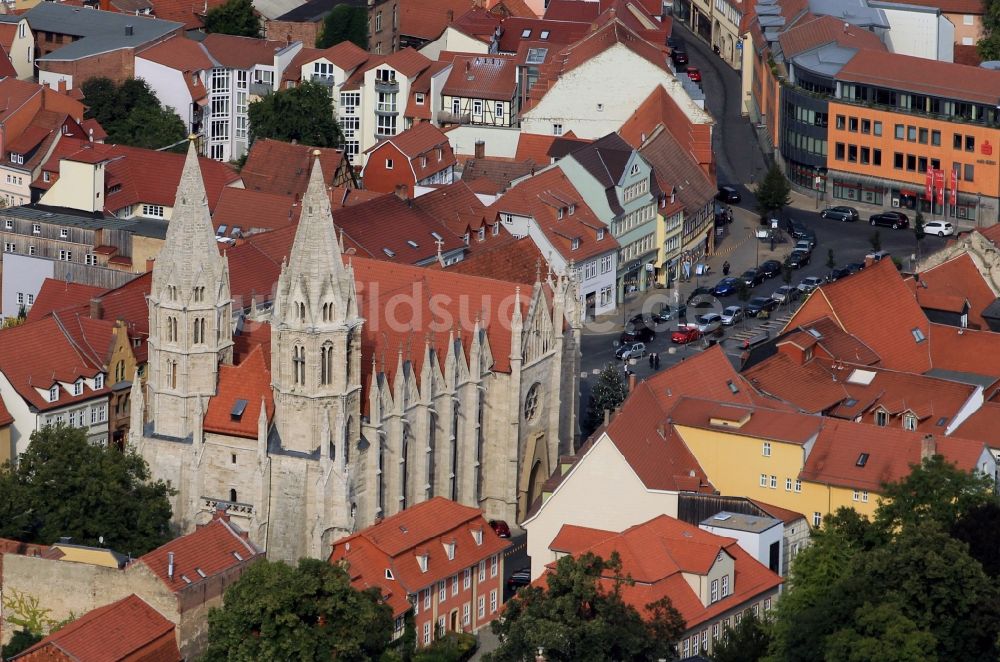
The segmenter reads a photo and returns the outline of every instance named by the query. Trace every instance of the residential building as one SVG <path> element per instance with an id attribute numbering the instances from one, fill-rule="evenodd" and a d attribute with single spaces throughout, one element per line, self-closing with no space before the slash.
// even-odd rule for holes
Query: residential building
<path id="1" fill-rule="evenodd" d="M 360 0 L 309 0 L 279 16 L 264 21 L 265 38 L 269 40 L 289 42 L 298 41 L 310 46 L 314 45 L 322 34 L 326 17 L 337 7 L 345 4 L 359 9 L 365 6 Z"/>
<path id="2" fill-rule="evenodd" d="M 35 48 L 34 35 L 26 18 L 20 18 L 15 22 L 8 23 L 6 22 L 0 23 L 0 43 L 16 73 L 17 78 L 23 80 L 30 80 L 35 76 L 34 65 Z"/>
<path id="3" fill-rule="evenodd" d="M 492 518 L 516 521 L 540 491 L 544 477 L 576 434 L 576 395 L 579 377 L 579 326 L 575 297 L 566 278 L 531 287 L 407 265 L 402 256 L 396 263 L 343 254 L 336 235 L 325 179 L 315 163 L 294 236 L 263 232 L 220 255 L 207 211 L 194 148 L 188 155 L 167 237 L 148 282 L 149 369 L 145 390 L 132 383 L 130 442 L 149 463 L 152 476 L 169 480 L 179 490 L 172 502 L 175 525 L 187 531 L 218 507 L 224 507 L 274 559 L 326 556 L 333 540 L 439 494 L 482 509 Z M 370 224 L 385 236 L 399 232 L 384 213 Z M 201 450 L 203 460 L 191 455 L 188 438 Z M 302 291 L 322 298 L 304 301 Z M 194 462 L 212 470 L 193 471 Z M 482 311 L 472 319 L 462 311 Z"/>
<path id="4" fill-rule="evenodd" d="M 154 92 L 162 105 L 173 110 L 185 124 L 188 134 L 203 135 L 204 124 L 211 112 L 211 108 L 207 109 L 211 71 L 214 67 L 214 62 L 202 43 L 181 35 L 177 35 L 139 51 L 135 57 L 135 77 L 144 80 Z"/>
<path id="5" fill-rule="evenodd" d="M 83 11 L 80 7 L 60 3 L 40 2 L 21 16 L 26 19 L 35 39 L 34 50 L 39 82 L 55 88 L 61 83 L 68 89 L 78 88 L 87 79 L 100 76 L 107 77 L 118 83 L 135 76 L 134 58 L 136 51 L 181 32 L 184 26 L 179 23 L 100 10 Z"/>
<path id="6" fill-rule="evenodd" d="M 109 662 L 123 662 L 136 659 L 155 659 L 173 662 L 183 659 L 177 646 L 174 624 L 138 596 L 132 594 L 114 603 L 89 611 L 11 659 L 27 662 L 39 662 L 57 659 L 91 659 L 98 655 Z"/>
<path id="7" fill-rule="evenodd" d="M 643 291 L 652 284 L 659 255 L 657 242 L 658 208 L 661 195 L 657 180 L 649 163 L 617 134 L 612 133 L 590 144 L 573 151 L 556 165 L 566 176 L 598 218 L 607 225 L 611 235 L 620 246 L 616 264 L 616 277 L 617 301 L 623 300 L 626 292 Z"/>
<path id="8" fill-rule="evenodd" d="M 35 597 L 50 610 L 51 618 L 60 620 L 117 604 L 124 599 L 142 599 L 171 625 L 169 639 L 182 656 L 168 659 L 196 659 L 203 654 L 208 643 L 207 614 L 210 609 L 222 606 L 225 591 L 239 579 L 249 566 L 263 558 L 263 552 L 247 540 L 247 534 L 234 524 L 224 512 L 209 512 L 196 529 L 134 560 L 110 550 L 87 548 L 74 558 L 49 552 L 34 556 L 12 553 L 3 554 L 2 577 L 5 590 L 18 590 Z M 123 628 L 136 633 L 142 621 L 124 620 L 109 624 L 105 635 Z M 107 655 L 112 649 L 108 641 L 101 640 L 97 652 Z M 65 627 L 52 635 L 56 641 L 65 631 Z M 73 622 L 87 624 L 87 615 Z M 139 654 L 125 659 L 150 659 Z M 10 610 L 4 607 L 4 618 L 8 622 Z M 47 577 L 48 581 L 39 583 L 38 577 Z"/>
<path id="9" fill-rule="evenodd" d="M 619 588 L 622 600 L 646 616 L 648 605 L 667 597 L 685 622 L 685 631 L 677 644 L 680 659 L 686 659 L 705 651 L 710 653 L 727 627 L 735 627 L 748 611 L 761 618 L 776 605 L 782 581 L 781 577 L 747 553 L 732 537 L 713 534 L 665 515 L 660 516 L 618 532 L 565 525 L 549 546 L 550 553 L 557 558 L 567 555 L 578 557 L 588 552 L 607 559 L 616 551 L 623 562 L 620 570 L 604 570 L 597 583 L 609 591 L 625 575 L 632 580 Z"/>
<path id="10" fill-rule="evenodd" d="M 773 517 L 750 515 L 725 511 L 721 511 L 699 523 L 699 528 L 716 535 L 735 539 L 741 548 L 747 552 L 750 556 L 776 574 L 782 576 L 786 575 L 788 568 L 783 564 L 784 552 L 783 554 L 784 527 L 783 522 Z"/>
<path id="11" fill-rule="evenodd" d="M 427 122 L 418 124 L 394 136 L 387 137 L 368 150 L 362 177 L 366 190 L 391 193 L 401 187 L 411 195 L 415 195 L 416 187 L 451 184 L 454 180 L 456 159 L 448 138 L 442 131 L 433 125 Z"/>
<path id="12" fill-rule="evenodd" d="M 392 609 L 395 623 L 394 638 L 403 636 L 407 614 L 412 614 L 418 647 L 427 646 L 449 632 L 476 632 L 498 616 L 504 599 L 504 553 L 510 543 L 497 536 L 479 510 L 437 496 L 394 515 L 334 543 L 330 558 L 331 563 L 344 565 L 356 589 L 377 588 Z"/>
<path id="13" fill-rule="evenodd" d="M 321 49 L 305 47 L 299 51 L 282 75 L 282 88 L 286 89 L 305 81 L 318 83 L 330 87 L 336 103 L 338 91 L 352 74 L 369 60 L 370 54 L 348 41 L 337 44 L 325 50 Z"/>
<path id="14" fill-rule="evenodd" d="M 441 109 L 436 120 L 442 124 L 465 124 L 516 127 L 519 110 L 519 93 L 517 64 L 514 58 L 496 55 L 469 57 L 458 56 L 453 59 L 450 72 L 441 89 Z"/>
<path id="15" fill-rule="evenodd" d="M 420 47 L 418 52 L 433 60 L 439 60 L 442 53 L 464 53 L 486 55 L 491 52 L 491 42 L 505 19 L 502 14 L 479 6 L 473 6 L 463 14 L 459 15 L 447 25 L 439 37 Z"/>
<path id="16" fill-rule="evenodd" d="M 387 55 L 399 50 L 410 48 L 419 49 L 426 44 L 439 38 L 450 23 L 473 6 L 468 0 L 381 0 L 368 5 L 368 15 L 369 51 L 378 55 Z"/>
<path id="17" fill-rule="evenodd" d="M 589 207 L 585 198 L 561 169 L 552 167 L 520 180 L 489 208 L 498 215 L 506 231 L 517 237 L 530 237 L 545 258 L 549 269 L 560 275 L 574 271 L 578 302 L 585 317 L 590 319 L 614 310 L 618 301 L 616 283 L 620 245 L 602 219 Z"/>
<path id="18" fill-rule="evenodd" d="M 343 150 L 330 148 L 318 148 L 303 144 L 288 143 L 271 139 L 257 139 L 251 146 L 245 164 L 240 170 L 239 175 L 246 190 L 291 197 L 300 202 L 307 188 L 311 166 L 318 153 L 328 187 L 339 187 L 354 188 L 355 177 L 346 154 Z"/>

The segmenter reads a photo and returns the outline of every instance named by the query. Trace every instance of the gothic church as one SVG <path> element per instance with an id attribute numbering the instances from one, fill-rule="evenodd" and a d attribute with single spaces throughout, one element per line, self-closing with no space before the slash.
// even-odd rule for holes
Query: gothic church
<path id="1" fill-rule="evenodd" d="M 221 254 L 216 242 L 193 144 L 189 149 L 165 243 L 154 265 L 148 301 L 149 325 L 147 381 L 133 381 L 130 441 L 149 464 L 154 477 L 169 480 L 177 491 L 172 504 L 176 526 L 185 533 L 223 507 L 273 559 L 326 558 L 333 540 L 435 495 L 484 509 L 488 517 L 520 521 L 561 455 L 570 452 L 577 430 L 580 325 L 573 282 L 565 278 L 540 278 L 533 288 L 482 278 L 344 255 L 333 224 L 328 194 L 316 159 L 291 247 L 274 261 L 280 265 L 269 300 L 243 305 L 231 297 L 230 264 L 244 256 L 237 247 Z"/>

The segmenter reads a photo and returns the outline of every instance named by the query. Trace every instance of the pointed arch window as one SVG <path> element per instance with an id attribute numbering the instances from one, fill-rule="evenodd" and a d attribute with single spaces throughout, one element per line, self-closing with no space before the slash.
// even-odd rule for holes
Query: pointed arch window
<path id="1" fill-rule="evenodd" d="M 170 342 L 178 342 L 179 338 L 178 333 L 177 317 L 169 316 L 166 321 L 166 330 L 167 340 Z"/>
<path id="2" fill-rule="evenodd" d="M 306 310 L 304 302 L 297 302 L 296 305 L 297 316 L 300 322 L 306 322 Z"/>
<path id="3" fill-rule="evenodd" d="M 345 349 L 346 377 L 345 382 L 348 387 L 351 385 L 353 378 L 353 368 L 354 334 L 354 328 L 347 330 L 345 345 Z"/>
<path id="4" fill-rule="evenodd" d="M 377 480 L 377 508 L 379 516 L 384 516 L 385 512 L 385 486 L 384 471 L 385 449 L 384 443 L 380 438 L 377 459 L 377 470 L 376 474 Z"/>
<path id="5" fill-rule="evenodd" d="M 333 304 L 329 302 L 323 304 L 322 311 L 323 322 L 332 322 L 334 317 L 333 312 Z"/>
<path id="6" fill-rule="evenodd" d="M 352 437 L 353 418 L 348 416 L 344 429 L 343 448 L 344 460 L 345 466 L 350 460 L 350 448 Z"/>
<path id="7" fill-rule="evenodd" d="M 194 288 L 194 302 L 204 302 L 204 295 L 205 289 L 202 285 Z"/>
<path id="8" fill-rule="evenodd" d="M 332 382 L 333 368 L 333 344 L 327 341 L 321 348 L 321 368 L 320 381 L 321 385 L 330 385 Z"/>
<path id="9" fill-rule="evenodd" d="M 434 496 L 434 485 L 436 469 L 435 464 L 437 417 L 435 413 L 430 412 L 428 418 L 428 426 L 427 447 L 426 452 L 427 458 L 426 498 L 429 499 Z"/>
<path id="10" fill-rule="evenodd" d="M 193 340 L 194 344 L 201 344 L 205 343 L 205 335 L 206 321 L 203 317 L 194 318 L 193 327 Z"/>
<path id="11" fill-rule="evenodd" d="M 300 345 L 296 345 L 292 348 L 293 374 L 293 380 L 296 385 L 305 385 L 305 348 Z"/>
<path id="12" fill-rule="evenodd" d="M 411 446 L 410 431 L 409 425 L 404 423 L 403 427 L 401 455 L 400 458 L 400 489 L 399 506 L 400 510 L 405 509 L 407 504 L 409 470 L 409 455 Z"/>
<path id="13" fill-rule="evenodd" d="M 124 381 L 126 371 L 125 367 L 125 363 L 123 360 L 119 360 L 116 365 L 115 370 L 115 383 L 119 382 Z"/>
<path id="14" fill-rule="evenodd" d="M 176 389 L 177 385 L 177 362 L 171 359 L 167 359 L 166 364 L 166 385 L 172 389 Z"/>
<path id="15" fill-rule="evenodd" d="M 454 501 L 458 501 L 457 488 L 458 445 L 459 441 L 460 405 L 456 398 L 453 405 L 453 414 L 451 436 L 451 449 L 449 481 L 449 498 Z"/>
<path id="16" fill-rule="evenodd" d="M 477 504 L 482 497 L 484 478 L 483 465 L 484 443 L 484 418 L 485 402 L 484 391 L 478 390 L 477 434 L 475 467 L 476 471 L 476 492 L 475 499 Z"/>

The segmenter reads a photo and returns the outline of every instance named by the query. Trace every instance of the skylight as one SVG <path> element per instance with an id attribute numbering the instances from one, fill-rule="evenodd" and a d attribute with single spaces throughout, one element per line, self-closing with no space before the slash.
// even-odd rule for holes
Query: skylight
<path id="1" fill-rule="evenodd" d="M 853 398 L 849 398 L 843 402 L 844 406 L 848 407 L 852 407 L 856 405 L 858 401 L 858 400 Z"/>
<path id="2" fill-rule="evenodd" d="M 864 370 L 855 368 L 847 378 L 848 383 L 863 385 L 870 385 L 876 376 L 878 374 L 874 371 Z"/>
<path id="3" fill-rule="evenodd" d="M 531 34 L 531 28 L 527 28 L 522 30 L 522 38 L 529 38 Z"/>
<path id="4" fill-rule="evenodd" d="M 714 520 L 725 521 L 732 517 L 731 513 L 721 512 L 714 516 Z"/>
<path id="5" fill-rule="evenodd" d="M 942 417 L 937 420 L 936 425 L 939 426 L 943 426 L 947 423 L 948 419 L 948 417 Z"/>
<path id="6" fill-rule="evenodd" d="M 231 410 L 231 420 L 240 420 L 242 417 L 248 404 L 248 401 L 244 399 L 237 399 Z"/>
<path id="7" fill-rule="evenodd" d="M 383 251 L 385 255 L 391 258 L 395 257 L 395 252 L 388 248 L 383 248 Z"/>
<path id="8" fill-rule="evenodd" d="M 806 331 L 815 338 L 818 339 L 822 339 L 822 335 L 817 329 L 813 328 L 810 328 Z"/>
<path id="9" fill-rule="evenodd" d="M 921 329 L 917 328 L 913 328 L 911 331 L 916 343 L 919 343 L 926 339 Z"/>
<path id="10" fill-rule="evenodd" d="M 729 389 L 733 394 L 737 394 L 739 392 L 739 388 L 738 387 L 732 380 L 728 380 L 727 385 Z"/>
<path id="11" fill-rule="evenodd" d="M 530 65 L 536 65 L 544 63 L 548 49 L 544 48 L 529 48 L 527 56 L 526 63 Z"/>
<path id="12" fill-rule="evenodd" d="M 858 458 L 857 463 L 856 461 L 856 466 L 861 467 L 865 466 L 870 456 L 868 453 L 861 453 Z"/>
<path id="13" fill-rule="evenodd" d="M 542 30 L 540 34 L 540 38 L 541 40 L 545 40 L 549 39 L 550 31 L 546 30 Z"/>
<path id="14" fill-rule="evenodd" d="M 415 249 L 419 248 L 419 246 L 416 241 L 411 240 L 407 240 L 407 244 L 412 248 Z"/>

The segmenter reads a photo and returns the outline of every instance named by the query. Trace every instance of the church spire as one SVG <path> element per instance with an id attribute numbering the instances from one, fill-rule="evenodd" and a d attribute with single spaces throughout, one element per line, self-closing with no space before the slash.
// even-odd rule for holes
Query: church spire
<path id="1" fill-rule="evenodd" d="M 314 159 L 307 188 L 302 201 L 301 214 L 289 259 L 289 263 L 298 274 L 310 276 L 321 279 L 329 275 L 339 276 L 344 273 L 340 244 L 337 240 L 332 220 L 332 214 L 329 196 L 319 158 L 320 150 L 313 151 Z"/>

